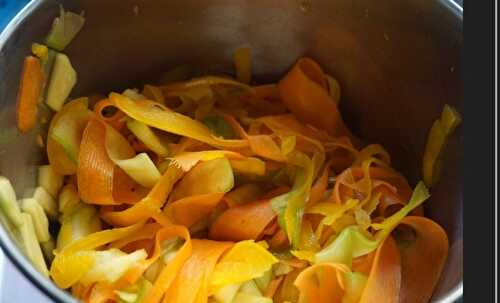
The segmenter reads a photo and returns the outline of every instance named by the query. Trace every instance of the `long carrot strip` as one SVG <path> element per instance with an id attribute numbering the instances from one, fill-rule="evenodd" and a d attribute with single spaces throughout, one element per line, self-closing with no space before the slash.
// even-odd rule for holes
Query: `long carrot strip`
<path id="1" fill-rule="evenodd" d="M 38 109 L 38 104 L 43 85 L 44 85 L 44 76 L 41 65 L 40 60 L 32 56 L 25 57 L 23 68 L 20 84 L 17 97 L 17 106 L 16 110 L 17 118 L 17 127 L 23 134 L 35 127 Z"/>
<path id="2" fill-rule="evenodd" d="M 107 132 L 106 124 L 96 118 L 91 118 L 88 123 L 83 133 L 80 148 L 77 171 L 77 176 L 79 195 L 84 202 L 92 204 L 105 205 L 115 205 L 123 203 L 133 204 L 145 196 L 147 189 L 139 185 L 127 175 L 118 167 L 114 163 L 111 159 L 106 146 Z"/>
<path id="3" fill-rule="evenodd" d="M 414 237 L 410 233 L 410 237 L 405 239 L 403 235 L 398 241 L 401 255 L 402 276 L 400 298 L 400 302 L 408 302 L 423 303 L 428 302 L 438 281 L 445 263 L 448 253 L 448 239 L 444 230 L 432 220 L 423 217 L 409 216 L 402 220 L 401 225 L 410 227 L 413 231 Z"/>
<path id="4" fill-rule="evenodd" d="M 317 63 L 308 58 L 301 58 L 282 80 L 280 81 L 278 85 L 282 99 L 285 104 L 300 120 L 325 130 L 334 136 L 350 135 L 350 132 L 344 123 L 335 103 L 328 93 L 326 79 L 323 72 Z"/>
<path id="5" fill-rule="evenodd" d="M 152 288 L 147 295 L 143 302 L 144 303 L 160 302 L 161 298 L 168 289 L 177 275 L 177 274 L 186 260 L 190 257 L 192 250 L 191 238 L 190 237 L 189 232 L 184 226 L 170 226 L 159 230 L 156 236 L 154 254 L 147 260 L 145 260 L 141 267 L 145 270 L 150 265 L 156 261 L 160 255 L 161 251 L 161 243 L 167 239 L 177 236 L 184 239 L 184 244 L 177 252 L 175 256 L 162 270 L 156 280 Z"/>
<path id="6" fill-rule="evenodd" d="M 364 290 L 359 303 L 376 303 L 380 302 L 393 303 L 398 303 L 401 284 L 401 260 L 399 252 L 395 242 L 392 237 L 389 236 L 377 250 L 374 257 L 373 265 Z"/>
<path id="7" fill-rule="evenodd" d="M 115 165 L 108 155 L 105 147 L 106 129 L 105 125 L 97 119 L 90 119 L 82 136 L 78 164 L 77 175 L 79 195 L 84 202 L 93 204 L 110 205 L 118 204 L 113 197 L 113 187 L 114 169 Z"/>
<path id="8" fill-rule="evenodd" d="M 349 272 L 349 268 L 343 264 L 337 263 L 320 263 L 307 268 L 298 275 L 294 283 L 295 286 L 299 289 L 300 293 L 299 301 L 302 302 L 329 303 L 340 303 L 344 294 L 340 279 L 342 274 Z M 378 301 L 382 303 L 386 301 Z"/>
<path id="9" fill-rule="evenodd" d="M 208 287 L 210 275 L 213 271 L 218 260 L 222 254 L 233 245 L 229 242 L 218 242 L 207 240 L 198 240 L 196 239 L 191 241 L 192 245 L 192 254 L 183 265 L 178 274 L 165 295 L 162 302 L 167 303 L 183 303 L 206 302 L 208 295 Z"/>

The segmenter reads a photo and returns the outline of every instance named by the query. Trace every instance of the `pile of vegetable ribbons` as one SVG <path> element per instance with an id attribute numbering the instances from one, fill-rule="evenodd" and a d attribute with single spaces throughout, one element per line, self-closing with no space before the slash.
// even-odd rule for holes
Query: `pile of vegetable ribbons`
<path id="1" fill-rule="evenodd" d="M 310 58 L 300 58 L 276 84 L 253 85 L 250 49 L 241 47 L 234 54 L 236 76 L 198 76 L 191 66 L 180 66 L 168 72 L 154 85 L 101 95 L 96 94 L 67 101 L 77 80 L 77 74 L 63 50 L 83 25 L 83 16 L 62 10 L 45 44 L 33 44 L 33 55 L 26 58 L 18 98 L 18 128 L 25 133 L 37 131 L 36 124 L 43 119 L 43 112 L 55 112 L 40 143 L 46 151 L 49 164 L 40 167 L 39 186 L 32 199 L 24 199 L 19 210 L 11 184 L 5 177 L 0 179 L 0 199 L 8 222 L 37 269 L 83 302 L 119 302 L 136 303 L 169 302 L 189 303 L 200 302 L 240 303 L 291 302 L 428 302 L 437 283 L 448 253 L 448 238 L 440 226 L 423 215 L 422 203 L 429 197 L 428 188 L 437 181 L 441 152 L 448 136 L 460 120 L 457 112 L 448 105 L 432 128 L 424 157 L 423 181 L 412 188 L 404 177 L 392 167 L 390 155 L 381 145 L 364 143 L 348 129 L 339 110 L 341 95 L 339 83 Z M 57 233 L 49 233 L 49 222 L 60 226 Z"/>

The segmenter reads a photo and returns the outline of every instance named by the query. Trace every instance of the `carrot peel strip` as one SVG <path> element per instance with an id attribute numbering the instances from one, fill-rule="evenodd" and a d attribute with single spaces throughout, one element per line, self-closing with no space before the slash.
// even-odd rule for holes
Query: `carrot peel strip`
<path id="1" fill-rule="evenodd" d="M 400 297 L 400 302 L 408 302 L 423 303 L 428 302 L 438 281 L 446 260 L 448 253 L 448 239 L 444 230 L 437 224 L 433 221 L 424 217 L 412 216 L 408 216 L 403 219 L 400 226 L 403 227 L 408 226 L 414 234 L 414 238 L 410 237 L 408 240 L 403 237 L 396 237 L 401 255 L 402 276 Z"/>
<path id="2" fill-rule="evenodd" d="M 25 133 L 35 127 L 38 109 L 38 103 L 44 82 L 44 76 L 41 65 L 40 60 L 32 56 L 25 57 L 23 68 L 17 99 L 17 106 L 16 110 L 17 118 L 17 127 L 21 132 Z"/>
<path id="3" fill-rule="evenodd" d="M 114 199 L 112 194 L 113 190 L 114 164 L 108 155 L 105 147 L 106 127 L 96 119 L 90 119 L 83 133 L 82 138 L 78 162 L 77 177 L 79 193 L 81 198 L 84 202 L 105 205 L 119 204 Z"/>
<path id="4" fill-rule="evenodd" d="M 191 241 L 192 245 L 192 252 L 189 258 L 184 263 L 175 279 L 166 293 L 162 302 L 169 303 L 184 303 L 205 302 L 208 296 L 209 280 L 217 262 L 223 253 L 231 247 L 233 243 L 227 242 L 218 242 L 207 240 L 201 240 L 195 239 Z"/>
<path id="5" fill-rule="evenodd" d="M 184 239 L 185 241 L 181 248 L 178 251 L 175 256 L 162 270 L 156 280 L 152 288 L 143 302 L 148 303 L 159 302 L 164 294 L 169 289 L 184 263 L 190 257 L 192 250 L 192 244 L 189 232 L 185 227 L 179 226 L 170 226 L 172 227 L 167 227 L 159 231 L 156 237 L 155 245 L 154 258 L 152 257 L 144 267 L 146 267 L 151 264 L 159 257 L 161 249 L 161 242 L 174 236 L 178 236 Z"/>
<path id="6" fill-rule="evenodd" d="M 282 80 L 280 81 L 278 85 L 282 99 L 285 104 L 297 117 L 303 121 L 319 128 L 327 130 L 330 134 L 335 136 L 350 135 L 350 132 L 345 125 L 339 112 L 337 106 L 328 93 L 326 79 L 323 72 L 317 63 L 308 58 L 301 58 Z M 322 112 L 322 116 L 317 114 Z"/>
<path id="7" fill-rule="evenodd" d="M 359 302 L 362 303 L 380 302 L 395 303 L 399 302 L 399 297 L 401 282 L 401 258 L 397 247 L 392 237 L 387 237 L 381 246 L 377 250 L 374 257 L 373 265 L 364 290 Z"/>
<path id="8" fill-rule="evenodd" d="M 123 137 L 115 130 L 100 120 L 94 117 L 90 119 L 83 133 L 78 156 L 77 179 L 79 195 L 84 202 L 92 204 L 105 205 L 115 205 L 123 203 L 134 203 L 141 199 L 145 193 L 145 189 L 134 181 L 121 170 L 116 164 L 117 159 L 133 157 L 134 152 Z"/>
<path id="9" fill-rule="evenodd" d="M 333 263 L 320 263 L 307 268 L 300 273 L 293 284 L 299 289 L 300 293 L 299 302 L 313 302 L 322 303 L 333 302 L 340 303 L 344 294 L 340 280 L 343 274 L 349 272 L 349 268 L 343 264 Z"/>

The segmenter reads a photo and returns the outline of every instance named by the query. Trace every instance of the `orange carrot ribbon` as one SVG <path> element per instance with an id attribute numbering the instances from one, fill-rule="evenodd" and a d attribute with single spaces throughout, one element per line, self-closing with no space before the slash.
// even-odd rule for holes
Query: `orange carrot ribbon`
<path id="1" fill-rule="evenodd" d="M 253 239 L 254 240 L 259 239 L 268 225 L 275 219 L 277 215 L 270 205 L 270 200 L 262 200 L 239 205 L 228 209 L 218 217 L 211 227 L 210 230 L 210 238 L 220 240 L 226 240 L 237 241 Z"/>
<path id="2" fill-rule="evenodd" d="M 208 295 L 209 280 L 217 262 L 223 253 L 231 247 L 233 243 L 227 242 L 218 242 L 207 240 L 198 240 L 196 239 L 192 241 L 192 254 L 183 265 L 164 297 L 162 303 L 191 303 L 206 302 Z"/>
<path id="3" fill-rule="evenodd" d="M 328 92 L 326 78 L 320 66 L 310 58 L 301 58 L 288 73 L 278 84 L 282 100 L 292 113 L 301 120 L 317 127 L 325 130 L 334 136 L 339 136 L 350 135 L 350 132 L 344 123 L 336 104 L 332 99 Z"/>

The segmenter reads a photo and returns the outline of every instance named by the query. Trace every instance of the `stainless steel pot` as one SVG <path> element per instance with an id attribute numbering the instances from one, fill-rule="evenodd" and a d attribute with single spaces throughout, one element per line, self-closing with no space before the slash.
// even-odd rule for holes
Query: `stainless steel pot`
<path id="1" fill-rule="evenodd" d="M 15 102 L 23 58 L 29 51 L 31 42 L 44 40 L 61 3 L 70 10 L 84 10 L 87 20 L 84 28 L 67 50 L 78 73 L 78 83 L 73 96 L 140 85 L 151 80 L 170 67 L 187 62 L 208 71 L 232 71 L 232 52 L 242 45 L 250 46 L 253 53 L 255 74 L 260 82 L 275 80 L 286 71 L 299 56 L 308 55 L 315 59 L 340 81 L 343 95 L 341 109 L 352 129 L 359 135 L 373 142 L 380 142 L 389 149 L 396 167 L 402 170 L 414 185 L 419 177 L 423 150 L 428 130 L 446 102 L 463 110 L 463 83 L 462 70 L 463 48 L 463 25 L 462 8 L 450 0 L 357 0 L 283 0 L 279 1 L 249 0 L 182 0 L 87 0 L 75 1 L 33 0 L 17 15 L 0 36 L 0 173 L 11 178 L 19 195 L 35 183 L 34 165 L 44 161 L 41 149 L 35 145 L 35 134 L 20 136 L 15 127 Z M 462 296 L 463 212 L 463 134 L 459 128 L 446 149 L 441 182 L 433 189 L 431 201 L 426 202 L 426 213 L 445 228 L 450 238 L 450 255 L 432 302 L 453 303 Z M 38 273 L 23 256 L 2 227 L 0 231 L 0 243 L 5 253 L 34 284 L 56 301 L 71 302 L 72 298 Z"/>

